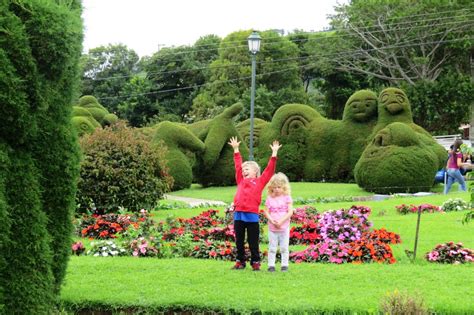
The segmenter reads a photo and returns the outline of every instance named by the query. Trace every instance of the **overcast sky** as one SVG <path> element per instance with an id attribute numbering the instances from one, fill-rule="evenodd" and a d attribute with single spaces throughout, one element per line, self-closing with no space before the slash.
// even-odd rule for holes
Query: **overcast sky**
<path id="1" fill-rule="evenodd" d="M 192 45 L 199 37 L 211 34 L 215 34 L 222 38 L 235 31 L 253 29 L 262 31 L 272 29 L 283 29 L 287 32 L 297 29 L 305 31 L 319 31 L 329 26 L 328 15 L 334 13 L 333 7 L 339 3 L 347 3 L 347 0 L 284 0 L 262 1 L 241 0 L 237 1 L 214 0 L 83 0 L 84 11 L 83 16 L 85 30 L 84 51 L 103 45 L 122 43 L 137 52 L 140 56 L 149 55 L 155 52 L 161 47 L 167 46 Z"/>

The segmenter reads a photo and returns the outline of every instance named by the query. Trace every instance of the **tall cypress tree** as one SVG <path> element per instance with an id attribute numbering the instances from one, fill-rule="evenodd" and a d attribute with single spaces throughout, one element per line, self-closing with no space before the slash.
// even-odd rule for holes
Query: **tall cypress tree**
<path id="1" fill-rule="evenodd" d="M 0 313 L 50 314 L 59 295 L 59 288 L 64 277 L 71 244 L 72 226 L 71 219 L 73 211 L 79 158 L 76 138 L 70 125 L 70 118 L 72 99 L 78 80 L 78 61 L 81 53 L 82 31 L 80 1 L 70 1 L 15 0 L 0 2 L 0 186 L 0 220 L 7 223 L 0 231 Z"/>

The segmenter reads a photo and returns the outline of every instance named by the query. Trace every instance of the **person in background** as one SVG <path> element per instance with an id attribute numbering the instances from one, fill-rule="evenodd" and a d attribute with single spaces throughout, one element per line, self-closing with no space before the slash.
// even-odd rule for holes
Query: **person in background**
<path id="1" fill-rule="evenodd" d="M 264 213 L 268 220 L 269 236 L 268 270 L 268 272 L 274 272 L 275 270 L 276 255 L 278 246 L 280 247 L 281 259 L 281 271 L 284 272 L 288 271 L 289 259 L 289 247 L 290 221 L 293 211 L 291 193 L 289 181 L 286 175 L 282 173 L 276 173 L 270 180 L 268 187 L 268 196 L 266 200 Z"/>
<path id="2" fill-rule="evenodd" d="M 463 142 L 459 139 L 454 142 L 446 167 L 447 171 L 447 182 L 444 188 L 444 194 L 448 193 L 451 187 L 454 182 L 458 182 L 460 186 L 459 190 L 466 191 L 466 184 L 464 178 L 461 173 L 460 170 L 462 164 L 462 160 L 463 156 L 460 150 L 460 147 Z"/>

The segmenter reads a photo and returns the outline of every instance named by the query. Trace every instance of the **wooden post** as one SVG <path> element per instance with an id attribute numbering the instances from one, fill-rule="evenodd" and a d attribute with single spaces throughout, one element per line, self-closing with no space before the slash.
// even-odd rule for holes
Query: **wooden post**
<path id="1" fill-rule="evenodd" d="M 414 246 L 413 257 L 412 261 L 414 262 L 416 258 L 417 247 L 419 234 L 419 229 L 421 217 L 421 213 L 422 209 L 420 205 L 418 208 L 418 213 L 416 229 L 415 242 Z"/>

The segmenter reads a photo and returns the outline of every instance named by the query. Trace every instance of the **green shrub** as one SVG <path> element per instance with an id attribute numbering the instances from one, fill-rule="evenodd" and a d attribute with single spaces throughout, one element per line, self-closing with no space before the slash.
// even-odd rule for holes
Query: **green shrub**
<path id="1" fill-rule="evenodd" d="M 142 134 L 126 126 L 122 121 L 112 126 L 103 129 L 98 129 L 91 135 L 84 136 L 80 142 L 83 153 L 83 159 L 81 163 L 80 179 L 78 185 L 78 199 L 82 210 L 89 205 L 89 200 L 93 200 L 96 207 L 101 211 L 108 212 L 117 210 L 120 205 L 132 211 L 138 211 L 142 208 L 151 208 L 171 186 L 172 180 L 165 165 L 165 149 L 161 143 L 152 144 L 146 140 Z"/>

